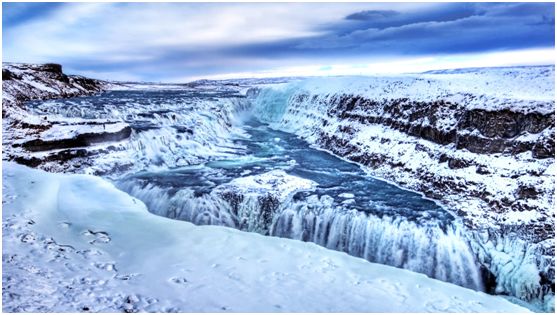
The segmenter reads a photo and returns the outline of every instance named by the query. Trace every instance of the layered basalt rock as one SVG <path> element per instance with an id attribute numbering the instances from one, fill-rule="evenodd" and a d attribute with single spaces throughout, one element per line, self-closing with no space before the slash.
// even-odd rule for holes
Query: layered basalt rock
<path id="1" fill-rule="evenodd" d="M 498 212 L 511 210 L 524 211 L 534 209 L 521 201 L 541 198 L 552 199 L 547 188 L 519 182 L 519 178 L 525 175 L 536 177 L 542 176 L 543 165 L 548 165 L 549 160 L 539 168 L 507 171 L 503 178 L 518 183 L 512 200 L 495 196 L 483 190 L 480 185 L 476 189 L 456 176 L 447 177 L 421 168 L 419 170 L 406 168 L 404 163 L 395 161 L 389 152 L 379 152 L 367 150 L 354 140 L 359 130 L 358 126 L 377 124 L 414 137 L 441 145 L 441 147 L 431 147 L 417 142 L 412 150 L 424 153 L 428 158 L 446 164 L 449 170 L 472 168 L 477 175 L 491 175 L 499 171 L 481 157 L 492 154 L 512 157 L 521 153 L 526 154 L 525 158 L 531 160 L 554 158 L 554 114 L 529 113 L 525 114 L 510 111 L 492 112 L 481 110 L 467 110 L 455 104 L 448 104 L 438 101 L 429 103 L 419 102 L 413 103 L 406 100 L 385 101 L 381 103 L 359 97 L 345 96 L 336 98 L 328 114 L 331 119 L 344 123 L 332 132 L 325 130 L 317 130 L 317 143 L 328 150 L 374 169 L 381 168 L 387 163 L 393 168 L 409 172 L 422 183 L 417 187 L 428 196 L 441 200 L 445 194 L 464 195 L 481 199 L 490 205 L 492 211 Z M 368 138 L 369 143 L 396 143 L 386 134 L 375 134 Z M 435 119 L 443 112 L 451 114 L 450 121 L 457 122 L 451 126 L 440 126 Z M 540 235 L 540 240 L 552 236 L 552 232 Z M 458 151 L 476 153 L 459 156 Z M 383 116 L 373 116 L 377 112 L 382 112 Z M 475 220 L 470 219 L 472 227 Z"/>
<path id="2" fill-rule="evenodd" d="M 535 158 L 545 158 L 554 157 L 554 133 L 539 134 L 555 125 L 555 114 L 523 113 L 509 110 L 493 111 L 478 109 L 469 110 L 458 104 L 443 100 L 435 100 L 430 102 L 414 101 L 407 98 L 375 100 L 356 95 L 335 95 L 330 100 L 332 105 L 328 112 L 329 117 L 350 121 L 356 121 L 362 124 L 380 124 L 413 136 L 443 145 L 455 144 L 457 149 L 465 149 L 471 152 L 484 154 L 497 153 L 507 153 L 514 154 L 531 151 Z M 311 97 L 312 101 L 319 102 L 319 96 L 302 94 L 297 96 L 294 101 L 303 102 Z M 530 134 L 530 137 L 519 137 Z"/>
<path id="3" fill-rule="evenodd" d="M 56 139 L 34 139 L 18 144 L 13 145 L 15 146 L 20 146 L 27 150 L 32 151 L 30 152 L 44 151 L 90 146 L 98 143 L 123 140 L 129 137 L 131 133 L 131 128 L 128 126 L 123 126 L 115 131 L 108 131 L 98 130 L 97 132 L 89 132 L 79 133 L 71 137 L 60 138 Z M 102 127 L 98 126 L 99 129 Z"/>

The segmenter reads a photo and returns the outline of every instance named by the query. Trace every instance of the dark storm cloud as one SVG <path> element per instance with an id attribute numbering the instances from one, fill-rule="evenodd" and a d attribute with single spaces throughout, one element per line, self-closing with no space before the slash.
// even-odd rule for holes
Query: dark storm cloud
<path id="1" fill-rule="evenodd" d="M 410 55 L 480 52 L 498 50 L 543 47 L 554 47 L 554 4 L 550 3 L 482 4 L 461 3 L 442 6 L 425 12 L 367 11 L 361 11 L 348 15 L 344 20 L 357 22 L 351 24 L 341 23 L 327 26 L 328 34 L 317 37 L 230 48 L 230 53 L 252 55 L 266 54 L 273 57 L 294 56 L 300 54 L 306 54 L 318 57 L 333 53 L 338 56 L 361 55 L 383 55 L 387 54 Z"/>
<path id="2" fill-rule="evenodd" d="M 400 12 L 392 10 L 381 11 L 377 10 L 362 11 L 351 14 L 344 19 L 353 22 L 337 25 L 341 31 L 347 30 L 366 29 L 372 28 L 381 29 L 391 27 L 398 27 L 410 24 L 425 22 L 442 22 L 455 20 L 472 16 L 478 13 L 475 5 L 468 3 L 453 3 L 449 4 L 439 4 L 438 6 L 425 10 L 413 12 Z"/>

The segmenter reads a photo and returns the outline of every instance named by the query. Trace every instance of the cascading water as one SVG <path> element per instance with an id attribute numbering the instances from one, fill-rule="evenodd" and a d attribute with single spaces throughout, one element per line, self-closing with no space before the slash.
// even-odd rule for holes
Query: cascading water
<path id="1" fill-rule="evenodd" d="M 322 151 L 310 148 L 306 142 L 290 134 L 271 129 L 252 120 L 245 127 L 250 137 L 238 139 L 238 144 L 246 148 L 246 154 L 233 159 L 212 161 L 201 165 L 156 172 L 144 172 L 131 175 L 117 182 L 118 187 L 145 202 L 150 210 L 159 215 L 191 222 L 200 225 L 208 224 L 226 226 L 252 232 L 313 242 L 317 244 L 374 262 L 390 265 L 419 272 L 435 278 L 477 290 L 484 290 L 479 267 L 469 246 L 454 217 L 431 201 L 424 199 L 419 195 L 375 179 L 367 175 L 356 165 L 342 160 Z M 296 178 L 312 180 L 317 185 L 279 198 L 280 188 L 249 193 L 241 183 L 236 183 L 237 178 L 266 176 L 277 170 L 284 170 Z"/>
<path id="2" fill-rule="evenodd" d="M 460 230 L 455 225 L 449 224 L 443 228 L 435 224 L 424 226 L 400 217 L 385 216 L 381 218 L 361 211 L 349 210 L 334 206 L 332 198 L 324 195 L 319 200 L 314 194 L 309 202 L 297 202 L 288 206 L 279 214 L 272 227 L 271 235 L 313 242 L 328 248 L 346 252 L 351 255 L 364 258 L 369 261 L 389 265 L 422 273 L 434 278 L 478 290 L 483 290 L 481 277 L 473 255 Z"/>
<path id="3" fill-rule="evenodd" d="M 33 113 L 40 115 L 48 114 L 92 119 L 97 118 L 124 121 L 132 127 L 132 135 L 128 141 L 115 146 L 117 150 L 96 161 L 95 164 L 127 163 L 131 167 L 131 171 L 139 171 L 145 169 L 163 169 L 200 163 L 212 158 L 224 158 L 237 155 L 243 148 L 233 143 L 230 135 L 242 135 L 244 132 L 235 121 L 236 115 L 248 109 L 249 104 L 243 96 L 231 91 L 201 91 L 184 88 L 180 90 L 158 91 L 113 91 L 95 96 L 27 103 Z M 113 173 L 114 169 L 102 173 Z"/>
<path id="4" fill-rule="evenodd" d="M 129 123 L 133 130 L 131 138 L 113 159 L 124 159 L 134 164 L 134 168 L 113 178 L 119 188 L 143 201 L 152 213 L 201 225 L 208 224 L 226 226 L 267 235 L 308 241 L 371 261 L 416 271 L 441 280 L 483 291 L 480 269 L 456 219 L 432 201 L 369 176 L 358 166 L 313 148 L 293 134 L 274 130 L 252 118 L 240 123 L 237 118 L 248 110 L 249 102 L 235 93 L 185 91 L 115 92 L 74 100 L 63 100 L 30 104 L 36 113 L 51 113 L 74 117 L 119 119 Z M 263 121 L 272 123 L 280 120 L 287 111 L 286 104 L 293 92 L 286 86 L 279 95 L 269 93 L 273 106 L 256 104 L 251 109 L 254 116 Z M 269 180 L 262 184 L 272 185 L 287 174 L 297 179 L 290 194 L 281 194 L 282 189 L 246 190 L 239 179 L 252 178 L 256 184 L 261 176 Z M 316 109 L 315 115 L 325 114 Z M 65 106 L 55 106 L 63 101 Z"/>
<path id="5" fill-rule="evenodd" d="M 385 215 L 381 217 L 374 213 L 352 209 L 335 201 L 333 197 L 303 192 L 289 196 L 282 200 L 271 193 L 253 194 L 246 194 L 236 191 L 236 187 L 225 184 L 217 187 L 210 193 L 203 194 L 189 188 L 178 190 L 174 188 L 162 188 L 145 180 L 130 179 L 119 182 L 119 188 L 144 201 L 152 212 L 162 216 L 188 221 L 200 225 L 220 225 L 263 234 L 312 242 L 336 250 L 374 262 L 385 264 L 422 273 L 434 278 L 477 290 L 484 290 L 479 268 L 464 236 L 453 220 L 446 222 L 434 218 L 428 223 L 423 220 L 413 220 L 403 216 Z"/>

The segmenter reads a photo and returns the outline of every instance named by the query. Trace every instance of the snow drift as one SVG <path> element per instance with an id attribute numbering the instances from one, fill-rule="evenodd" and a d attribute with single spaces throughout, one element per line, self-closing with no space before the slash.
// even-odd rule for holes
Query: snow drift
<path id="1" fill-rule="evenodd" d="M 524 312 L 528 311 L 504 299 L 432 279 L 417 273 L 372 263 L 312 244 L 278 238 L 272 238 L 220 227 L 197 227 L 187 222 L 167 219 L 148 213 L 144 204 L 114 188 L 112 184 L 93 176 L 51 174 L 5 161 L 3 165 L 3 250 L 3 310 L 7 312 L 65 312 L 72 311 L 135 312 L 139 311 L 162 312 L 220 312 L 224 311 L 247 312 L 283 311 L 288 312 L 428 312 L 445 311 L 468 312 Z"/>

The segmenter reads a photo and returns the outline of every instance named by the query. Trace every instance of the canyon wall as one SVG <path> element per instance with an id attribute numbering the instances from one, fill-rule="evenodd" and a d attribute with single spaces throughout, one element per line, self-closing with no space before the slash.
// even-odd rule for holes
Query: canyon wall
<path id="1" fill-rule="evenodd" d="M 554 188 L 555 126 L 554 103 L 554 67 L 517 67 L 443 72 L 395 77 L 356 78 L 318 78 L 251 92 L 255 114 L 275 128 L 297 134 L 314 145 L 362 165 L 372 175 L 386 179 L 440 201 L 461 218 L 478 257 L 493 275 L 492 291 L 537 303 L 546 303 L 546 309 L 552 309 L 554 301 Z"/>

